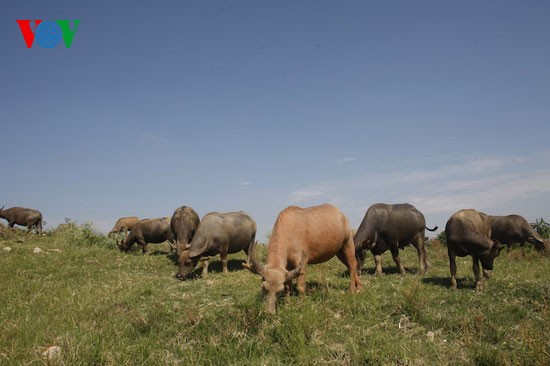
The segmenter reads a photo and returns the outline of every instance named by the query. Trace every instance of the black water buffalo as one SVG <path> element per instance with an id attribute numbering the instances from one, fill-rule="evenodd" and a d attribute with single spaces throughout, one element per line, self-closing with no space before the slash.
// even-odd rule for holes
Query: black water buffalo
<path id="1" fill-rule="evenodd" d="M 118 219 L 115 224 L 113 228 L 108 234 L 108 236 L 109 236 L 123 232 L 124 232 L 125 239 L 128 235 L 128 232 L 132 230 L 134 226 L 138 223 L 140 219 L 138 217 L 134 216 L 129 216 L 131 217 L 123 217 Z"/>
<path id="2" fill-rule="evenodd" d="M 374 256 L 376 268 L 375 275 L 382 275 L 381 260 L 381 254 L 389 249 L 396 264 L 401 274 L 405 274 L 405 270 L 399 258 L 399 249 L 404 249 L 407 245 L 412 244 L 418 252 L 420 274 L 426 273 L 430 266 L 427 257 L 425 246 L 425 229 L 432 231 L 437 230 L 437 226 L 432 229 L 426 228 L 424 215 L 410 204 L 388 204 L 378 203 L 369 207 L 354 237 L 354 242 L 359 273 L 365 261 L 366 251 L 370 249 Z"/>
<path id="3" fill-rule="evenodd" d="M 42 232 L 42 215 L 40 211 L 32 209 L 19 207 L 14 207 L 6 209 L 5 210 L 3 205 L 0 209 L 0 218 L 7 219 L 9 228 L 13 228 L 15 224 L 22 226 L 26 226 L 30 231 L 35 227 L 37 231 L 40 235 Z"/>
<path id="4" fill-rule="evenodd" d="M 514 215 L 500 216 L 489 216 L 491 227 L 491 238 L 496 241 L 502 244 L 506 244 L 510 248 L 514 243 L 518 243 L 523 246 L 526 241 L 534 245 L 539 250 L 544 249 L 544 243 L 543 239 L 522 216 L 513 214 Z"/>
<path id="5" fill-rule="evenodd" d="M 200 257 L 206 257 L 220 254 L 223 267 L 223 272 L 227 272 L 227 254 L 234 253 L 244 250 L 249 255 L 249 246 L 254 243 L 256 232 L 256 223 L 247 213 L 241 211 L 237 212 L 220 213 L 216 212 L 210 213 L 203 217 L 191 242 L 184 248 L 179 257 L 180 269 L 175 277 L 183 281 L 191 273 L 197 264 Z M 206 259 L 203 264 L 202 276 L 207 275 L 208 262 Z"/>
<path id="6" fill-rule="evenodd" d="M 191 241 L 198 227 L 200 220 L 198 214 L 191 207 L 185 206 L 181 206 L 175 210 L 170 222 L 170 226 L 176 242 L 176 249 L 178 257 L 181 253 Z"/>
<path id="7" fill-rule="evenodd" d="M 503 247 L 499 242 L 491 239 L 491 220 L 489 216 L 484 213 L 471 209 L 466 209 L 457 212 L 451 216 L 446 225 L 445 231 L 447 242 L 451 276 L 451 288 L 457 289 L 456 274 L 456 256 L 463 257 L 471 255 L 473 259 L 473 269 L 476 279 L 476 290 L 481 291 L 483 287 L 479 264 L 480 261 L 486 278 L 488 275 L 488 271 L 493 269 L 494 259 L 499 255 L 500 251 Z"/>
<path id="8" fill-rule="evenodd" d="M 142 251 L 145 255 L 147 252 L 147 243 L 161 243 L 168 240 L 172 249 L 175 242 L 170 226 L 170 218 L 156 218 L 154 219 L 144 219 L 139 221 L 133 228 L 127 238 L 123 241 L 116 241 L 121 251 L 129 251 L 133 244 L 136 243 L 142 247 Z"/>

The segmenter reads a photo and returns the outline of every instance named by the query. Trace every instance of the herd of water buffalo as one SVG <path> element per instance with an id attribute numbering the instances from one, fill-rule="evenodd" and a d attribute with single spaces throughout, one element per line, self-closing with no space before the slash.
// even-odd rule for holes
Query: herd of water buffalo
<path id="1" fill-rule="evenodd" d="M 377 275 L 382 274 L 381 255 L 389 249 L 400 273 L 404 274 L 405 270 L 399 258 L 399 250 L 411 244 L 416 248 L 419 260 L 419 274 L 425 274 L 430 267 L 425 248 L 425 229 L 434 231 L 438 228 L 427 229 L 423 214 L 410 204 L 379 204 L 370 206 L 354 236 L 347 218 L 339 209 L 329 204 L 304 208 L 293 206 L 287 207 L 278 215 L 269 240 L 265 265 L 256 258 L 256 223 L 246 212 L 208 213 L 201 219 L 191 207 L 183 206 L 176 209 L 171 218 L 142 219 L 135 217 L 125 217 L 118 220 L 109 235 L 124 233 L 124 240 L 117 238 L 116 242 L 121 251 L 129 251 L 135 242 L 141 246 L 143 253 L 147 253 L 147 243 L 161 243 L 167 240 L 178 258 L 179 268 L 176 278 L 183 280 L 189 277 L 201 259 L 203 263 L 202 275 L 208 272 L 208 258 L 219 254 L 223 265 L 223 272 L 227 272 L 228 254 L 244 251 L 248 256 L 243 266 L 252 272 L 262 276 L 262 290 L 266 297 L 268 312 L 274 312 L 277 295 L 284 291 L 289 297 L 293 280 L 297 279 L 297 291 L 305 293 L 305 265 L 325 262 L 336 256 L 348 269 L 350 276 L 350 291 L 355 292 L 362 287 L 359 275 L 365 261 L 366 251 L 370 250 L 374 257 Z M 457 288 L 455 257 L 472 256 L 477 290 L 482 290 L 482 277 L 479 264 L 482 268 L 484 277 L 488 277 L 494 261 L 504 246 L 519 243 L 530 242 L 538 248 L 544 248 L 544 241 L 525 219 L 520 215 L 492 216 L 473 209 L 465 209 L 454 213 L 448 220 L 445 228 L 451 276 L 451 288 Z M 6 209 L 0 208 L 0 218 L 6 219 L 11 229 L 16 224 L 42 232 L 42 214 L 37 210 L 18 207 Z"/>

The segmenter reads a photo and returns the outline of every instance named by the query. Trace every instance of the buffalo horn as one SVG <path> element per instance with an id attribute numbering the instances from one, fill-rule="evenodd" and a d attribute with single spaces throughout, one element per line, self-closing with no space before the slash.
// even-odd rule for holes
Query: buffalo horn
<path id="1" fill-rule="evenodd" d="M 297 267 L 287 273 L 286 278 L 287 276 L 287 280 L 292 280 L 299 276 L 303 271 L 305 266 L 306 260 L 305 261 L 306 257 L 305 252 L 302 252 L 302 255 L 300 263 Z"/>
<path id="2" fill-rule="evenodd" d="M 262 275 L 265 269 L 263 265 L 257 261 L 256 254 L 256 249 L 257 241 L 250 246 L 249 251 L 249 258 L 251 263 L 245 262 L 247 263 L 243 263 L 243 267 L 249 270 L 253 273 L 257 274 Z"/>

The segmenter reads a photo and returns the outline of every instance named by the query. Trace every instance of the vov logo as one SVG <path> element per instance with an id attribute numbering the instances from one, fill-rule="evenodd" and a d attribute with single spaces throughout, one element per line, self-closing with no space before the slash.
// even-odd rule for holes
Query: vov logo
<path id="1" fill-rule="evenodd" d="M 67 48 L 71 47 L 73 40 L 79 24 L 80 20 L 73 20 L 74 25 L 72 31 L 70 25 L 70 20 L 62 20 L 50 21 L 34 20 L 34 32 L 31 26 L 31 20 L 16 20 L 19 26 L 24 39 L 28 48 L 32 48 L 34 40 L 43 48 L 54 48 L 59 44 L 62 38 Z"/>

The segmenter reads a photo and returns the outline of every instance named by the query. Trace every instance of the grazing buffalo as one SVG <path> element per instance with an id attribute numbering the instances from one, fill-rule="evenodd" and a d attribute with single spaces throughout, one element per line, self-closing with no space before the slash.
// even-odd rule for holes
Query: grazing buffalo
<path id="1" fill-rule="evenodd" d="M 496 241 L 502 244 L 506 244 L 510 248 L 514 243 L 518 243 L 523 246 L 526 241 L 532 244 L 539 250 L 544 249 L 544 243 L 543 239 L 529 224 L 526 219 L 519 215 L 509 215 L 507 216 L 489 216 L 491 227 L 491 238 Z"/>
<path id="2" fill-rule="evenodd" d="M 176 247 L 178 258 L 181 254 L 181 253 L 191 241 L 198 227 L 200 220 L 198 214 L 190 207 L 182 206 L 177 208 L 171 218 L 170 225 L 173 234 L 176 242 Z"/>
<path id="3" fill-rule="evenodd" d="M 6 209 L 5 210 L 3 205 L 0 209 L 0 218 L 7 219 L 9 228 L 13 228 L 15 224 L 22 226 L 26 226 L 31 231 L 34 227 L 40 235 L 42 233 L 42 215 L 40 211 L 32 209 L 19 207 L 14 207 Z"/>
<path id="4" fill-rule="evenodd" d="M 323 263 L 336 256 L 347 268 L 351 276 L 350 290 L 352 294 L 362 287 L 357 271 L 357 267 L 352 236 L 348 218 L 337 208 L 328 204 L 304 208 L 293 206 L 288 207 L 280 213 L 273 228 L 267 249 L 268 250 L 265 267 L 256 260 L 255 247 L 251 250 L 250 261 L 244 266 L 251 271 L 262 276 L 262 289 L 266 297 L 266 312 L 275 313 L 277 294 L 285 290 L 287 298 L 290 294 L 293 279 L 297 278 L 297 288 L 300 294 L 305 294 L 305 269 L 307 264 Z"/>
<path id="5" fill-rule="evenodd" d="M 126 239 L 129 231 L 132 231 L 133 227 L 139 222 L 139 218 L 135 216 L 130 216 L 132 217 L 123 217 L 118 219 L 115 224 L 113 228 L 108 234 L 108 236 L 110 236 L 114 234 L 118 234 L 124 231 L 124 235 Z"/>
<path id="6" fill-rule="evenodd" d="M 186 279 L 196 266 L 200 257 L 214 256 L 220 254 L 223 267 L 223 273 L 228 272 L 227 266 L 228 262 L 227 258 L 228 254 L 236 253 L 242 250 L 249 255 L 249 249 L 251 244 L 255 242 L 256 228 L 256 223 L 247 213 L 241 211 L 237 212 L 218 213 L 218 212 L 209 213 L 203 217 L 193 238 L 189 244 L 182 248 L 179 258 L 180 268 L 175 278 L 182 280 Z M 202 276 L 206 275 L 208 268 L 208 261 L 206 258 L 203 263 L 203 267 Z"/>
<path id="7" fill-rule="evenodd" d="M 389 249 L 396 264 L 401 274 L 405 274 L 405 270 L 399 258 L 399 249 L 404 249 L 407 245 L 412 244 L 418 252 L 420 274 L 425 274 L 430 266 L 427 259 L 425 244 L 425 229 L 432 231 L 437 230 L 437 226 L 432 229 L 426 228 L 424 215 L 410 204 L 388 204 L 378 203 L 369 207 L 354 237 L 354 241 L 358 266 L 358 271 L 360 271 L 365 261 L 366 251 L 370 249 L 374 256 L 376 268 L 375 275 L 382 275 L 381 254 Z"/>
<path id="8" fill-rule="evenodd" d="M 134 226 L 127 238 L 123 241 L 116 241 L 121 251 L 128 252 L 134 243 L 136 243 L 142 247 L 142 251 L 145 255 L 147 252 L 147 243 L 161 243 L 168 240 L 172 249 L 175 241 L 170 226 L 170 218 L 156 218 L 154 219 L 144 219 L 139 221 Z"/>
<path id="9" fill-rule="evenodd" d="M 466 209 L 457 212 L 451 216 L 446 225 L 445 231 L 447 242 L 451 276 L 451 288 L 457 289 L 456 272 L 456 256 L 463 257 L 471 255 L 473 259 L 473 269 L 476 279 L 476 290 L 480 292 L 483 288 L 479 264 L 480 261 L 486 278 L 488 275 L 488 271 L 493 269 L 494 259 L 499 255 L 500 251 L 503 247 L 499 242 L 491 239 L 491 220 L 489 216 L 473 209 Z"/>

